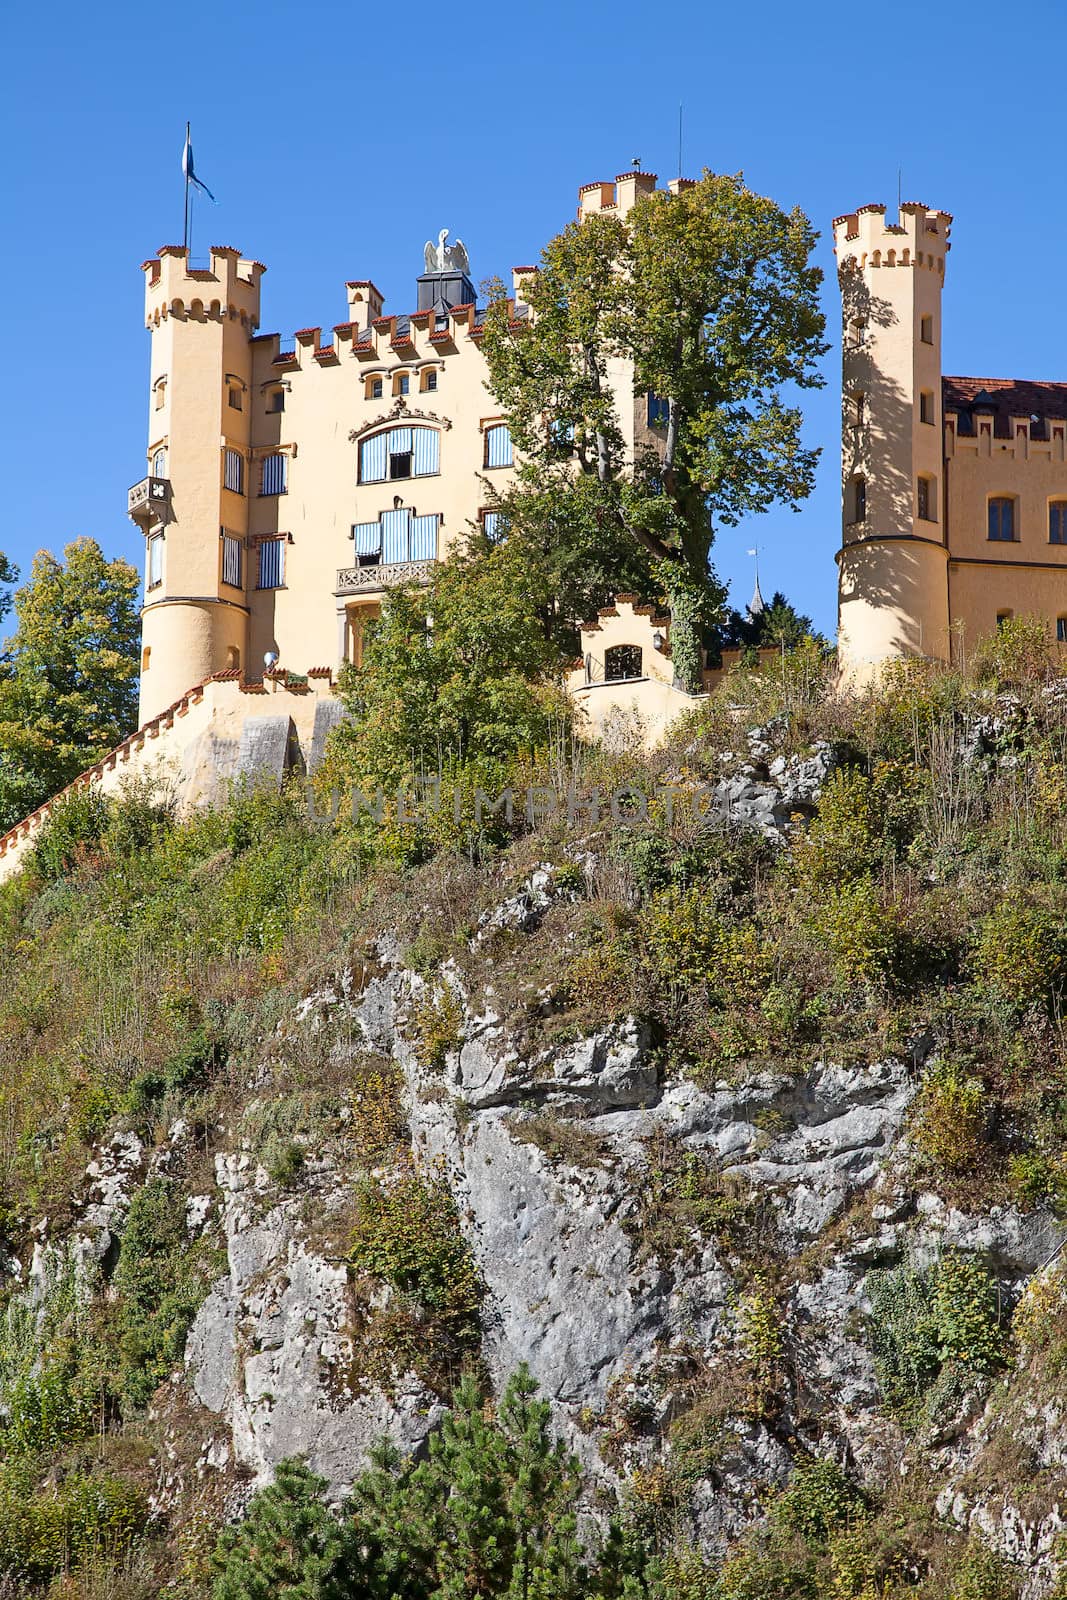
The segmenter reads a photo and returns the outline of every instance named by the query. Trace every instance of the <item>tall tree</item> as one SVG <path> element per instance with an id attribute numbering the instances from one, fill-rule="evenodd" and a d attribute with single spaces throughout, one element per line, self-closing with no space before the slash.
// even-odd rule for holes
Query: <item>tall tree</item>
<path id="1" fill-rule="evenodd" d="M 18 570 L 6 555 L 0 550 L 0 621 L 10 612 L 12 601 L 10 592 L 10 587 L 18 581 Z M 5 659 L 3 651 L 0 649 L 0 663 Z"/>
<path id="2" fill-rule="evenodd" d="M 809 637 L 820 645 L 827 648 L 827 640 L 814 627 L 811 618 L 798 612 L 782 591 L 776 591 L 769 602 L 753 617 L 750 612 L 731 611 L 726 621 L 718 632 L 719 644 L 726 647 L 779 648 L 794 649 Z"/>
<path id="3" fill-rule="evenodd" d="M 522 457 L 516 484 L 500 503 L 507 524 L 550 570 L 562 572 L 567 556 L 586 576 L 563 592 L 588 608 L 589 592 L 610 575 L 613 588 L 654 586 L 667 595 L 673 613 L 672 652 L 678 678 L 690 691 L 700 688 L 700 635 L 721 610 L 723 592 L 709 565 L 714 526 L 782 502 L 795 507 L 810 492 L 817 453 L 802 444 L 800 410 L 787 401 L 791 390 L 821 385 L 816 363 L 826 348 L 817 296 L 822 273 L 809 262 L 816 236 L 802 211 L 785 212 L 735 177 L 708 173 L 674 195 L 659 190 L 639 199 L 625 220 L 594 214 L 551 240 L 524 292 L 532 315 L 515 325 L 501 285 L 494 286 L 483 342 L 493 390 L 504 408 Z M 621 360 L 631 372 L 635 397 L 653 396 L 664 423 L 661 442 L 628 461 L 610 378 Z"/>
<path id="4" fill-rule="evenodd" d="M 5 643 L 5 656 L 0 665 L 0 827 L 8 827 L 49 798 L 136 728 L 139 630 L 137 570 L 122 559 L 107 560 L 95 540 L 80 537 L 66 547 L 62 561 L 47 551 L 36 555 L 28 582 L 15 595 L 16 630 Z"/>

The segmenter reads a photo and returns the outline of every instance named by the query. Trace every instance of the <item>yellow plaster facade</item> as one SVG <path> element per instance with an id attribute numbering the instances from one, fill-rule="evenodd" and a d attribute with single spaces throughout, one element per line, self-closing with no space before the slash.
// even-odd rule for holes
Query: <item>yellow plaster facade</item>
<path id="1" fill-rule="evenodd" d="M 301 673 L 359 660 L 363 627 L 392 583 L 423 579 L 492 508 L 514 472 L 510 437 L 487 383 L 478 311 L 462 245 L 437 262 L 427 245 L 427 272 L 418 277 L 415 312 L 385 315 L 381 292 L 367 279 L 347 283 L 347 319 L 330 329 L 304 327 L 288 342 L 259 332 L 262 265 L 221 246 L 212 250 L 208 268 L 191 270 L 183 250 L 170 245 L 145 264 L 146 320 L 152 343 L 147 476 L 130 491 L 130 512 L 146 535 L 140 716 L 145 724 L 195 684 L 224 669 L 259 679 L 267 661 Z M 632 172 L 579 191 L 579 217 L 599 210 L 624 217 L 639 195 L 656 188 L 655 174 Z M 619 361 L 610 371 L 627 448 L 655 440 L 645 396 L 635 396 L 629 367 Z M 513 268 L 512 318 L 524 319 L 523 282 L 535 267 Z"/>
<path id="2" fill-rule="evenodd" d="M 1046 618 L 1050 637 L 1067 643 L 1067 384 L 946 376 L 941 361 L 942 294 L 952 217 L 919 204 L 903 204 L 896 224 L 886 222 L 884 205 L 870 205 L 834 220 L 834 234 L 842 301 L 842 544 L 839 553 L 839 658 L 845 676 L 861 680 L 876 674 L 882 662 L 904 654 L 960 660 L 1005 617 L 1028 614 Z"/>

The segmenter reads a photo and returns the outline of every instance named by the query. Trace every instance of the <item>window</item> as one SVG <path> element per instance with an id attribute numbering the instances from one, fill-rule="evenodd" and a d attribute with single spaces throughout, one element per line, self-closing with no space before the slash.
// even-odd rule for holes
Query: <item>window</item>
<path id="1" fill-rule="evenodd" d="M 439 473 L 439 434 L 436 429 L 410 426 L 383 430 L 362 441 L 359 448 L 359 482 L 364 484 L 392 479 L 428 476 Z"/>
<path id="2" fill-rule="evenodd" d="M 394 395 L 408 395 L 410 386 L 410 379 L 408 374 L 404 373 L 398 375 L 394 380 L 393 391 Z"/>
<path id="3" fill-rule="evenodd" d="M 233 645 L 227 646 L 227 666 L 228 670 L 239 670 L 241 665 L 241 656 L 240 647 Z"/>
<path id="4" fill-rule="evenodd" d="M 274 453 L 263 458 L 261 464 L 261 479 L 260 494 L 264 496 L 287 493 L 287 456 L 283 453 Z"/>
<path id="5" fill-rule="evenodd" d="M 272 589 L 282 587 L 284 580 L 285 556 L 285 538 L 280 538 L 264 539 L 259 546 L 259 553 L 257 587 L 261 589 Z"/>
<path id="6" fill-rule="evenodd" d="M 269 413 L 280 413 L 284 411 L 285 407 L 285 391 L 279 388 L 269 392 L 268 397 L 267 409 Z"/>
<path id="7" fill-rule="evenodd" d="M 360 565 L 393 565 L 436 559 L 440 518 L 437 514 L 418 516 L 405 506 L 382 514 L 379 521 L 354 525 L 352 531 L 356 554 Z"/>
<path id="8" fill-rule="evenodd" d="M 437 390 L 438 386 L 438 373 L 436 369 L 431 368 L 423 371 L 421 379 L 421 389 L 425 392 L 433 392 Z"/>
<path id="9" fill-rule="evenodd" d="M 923 315 L 920 320 L 920 336 L 921 342 L 928 344 L 933 344 L 933 319 L 932 315 Z"/>
<path id="10" fill-rule="evenodd" d="M 224 487 L 238 494 L 244 494 L 244 461 L 240 451 L 228 448 L 225 450 Z"/>
<path id="11" fill-rule="evenodd" d="M 1056 620 L 1056 638 L 1058 643 L 1067 643 L 1067 616 L 1059 616 Z"/>
<path id="12" fill-rule="evenodd" d="M 151 590 L 160 585 L 163 578 L 163 554 L 164 540 L 162 535 L 155 535 L 148 540 L 146 588 Z"/>
<path id="13" fill-rule="evenodd" d="M 505 535 L 507 531 L 505 515 L 499 511 L 487 510 L 482 513 L 482 523 L 485 536 L 490 542 L 499 542 Z"/>
<path id="14" fill-rule="evenodd" d="M 158 410 L 164 407 L 166 396 L 166 387 L 167 381 L 166 377 L 161 377 L 156 382 L 154 386 L 154 409 Z"/>
<path id="15" fill-rule="evenodd" d="M 377 399 L 381 399 L 383 392 L 383 381 L 381 377 L 377 377 L 370 380 L 368 386 L 368 398 Z"/>
<path id="16" fill-rule="evenodd" d="M 993 541 L 1012 541 L 1015 537 L 1015 502 L 1008 498 L 996 498 L 990 500 L 988 506 L 988 540 Z"/>
<path id="17" fill-rule="evenodd" d="M 920 391 L 920 421 L 929 424 L 933 424 L 935 420 L 934 413 L 934 397 L 932 391 Z"/>
<path id="18" fill-rule="evenodd" d="M 865 409 L 866 397 L 864 393 L 860 392 L 854 396 L 854 410 L 853 419 L 855 427 L 863 427 L 865 420 Z"/>
<path id="19" fill-rule="evenodd" d="M 642 674 L 642 647 L 631 645 L 618 645 L 605 650 L 604 671 L 605 681 L 616 681 L 640 678 Z"/>
<path id="20" fill-rule="evenodd" d="M 152 457 L 151 470 L 151 475 L 158 478 L 164 478 L 166 475 L 166 449 L 162 447 L 155 451 Z"/>
<path id="21" fill-rule="evenodd" d="M 851 343 L 854 348 L 861 348 L 865 346 L 867 339 L 867 323 L 858 319 L 850 324 Z"/>
<path id="22" fill-rule="evenodd" d="M 242 543 L 237 537 L 224 533 L 222 540 L 222 582 L 238 589 L 242 587 Z"/>
<path id="23" fill-rule="evenodd" d="M 1055 544 L 1067 544 L 1067 501 L 1052 501 L 1049 506 L 1049 542 Z"/>
<path id="24" fill-rule="evenodd" d="M 240 389 L 235 386 L 231 385 L 228 390 L 228 404 L 230 408 L 238 411 L 242 411 L 242 397 Z"/>
<path id="25" fill-rule="evenodd" d="M 1012 618 L 1012 612 L 1008 609 L 1003 611 L 998 611 L 996 615 L 996 625 L 998 629 L 1003 628 Z"/>
<path id="26" fill-rule="evenodd" d="M 919 477 L 917 481 L 917 513 L 920 520 L 937 522 L 936 504 L 935 480 L 928 477 Z"/>
<path id="27" fill-rule="evenodd" d="M 485 432 L 485 443 L 484 464 L 485 468 L 497 468 L 513 466 L 513 449 L 510 430 L 506 424 L 499 424 L 488 427 Z"/>
<path id="28" fill-rule="evenodd" d="M 650 392 L 647 397 L 647 423 L 649 427 L 666 426 L 669 420 L 669 401 Z"/>
<path id="29" fill-rule="evenodd" d="M 142 651 L 141 666 L 142 673 L 149 671 L 151 650 L 151 646 L 145 646 Z"/>
<path id="30" fill-rule="evenodd" d="M 853 480 L 852 487 L 852 514 L 851 521 L 857 523 L 865 522 L 866 512 L 866 482 L 864 477 L 858 477 Z"/>

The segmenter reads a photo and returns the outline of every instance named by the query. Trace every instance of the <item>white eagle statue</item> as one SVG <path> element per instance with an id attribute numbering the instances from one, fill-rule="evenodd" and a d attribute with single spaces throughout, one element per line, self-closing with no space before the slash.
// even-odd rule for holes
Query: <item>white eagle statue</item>
<path id="1" fill-rule="evenodd" d="M 449 271 L 459 271 L 465 275 L 469 275 L 470 267 L 469 257 L 462 240 L 458 239 L 449 247 L 446 243 L 450 231 L 446 228 L 440 230 L 436 246 L 432 240 L 426 242 L 424 249 L 425 273 L 437 273 Z"/>

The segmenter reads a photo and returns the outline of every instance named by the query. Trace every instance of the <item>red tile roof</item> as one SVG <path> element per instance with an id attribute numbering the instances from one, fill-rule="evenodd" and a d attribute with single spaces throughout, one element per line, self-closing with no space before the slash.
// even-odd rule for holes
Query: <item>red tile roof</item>
<path id="1" fill-rule="evenodd" d="M 943 405 L 946 411 L 970 410 L 983 392 L 990 397 L 991 406 L 982 408 L 994 418 L 994 437 L 1011 437 L 1011 419 L 1037 417 L 1042 421 L 1067 418 L 1067 383 L 993 378 L 947 376 L 942 379 Z"/>

